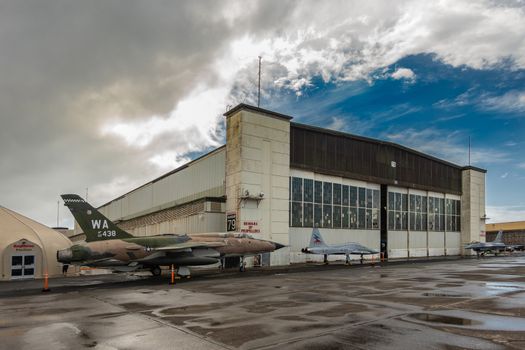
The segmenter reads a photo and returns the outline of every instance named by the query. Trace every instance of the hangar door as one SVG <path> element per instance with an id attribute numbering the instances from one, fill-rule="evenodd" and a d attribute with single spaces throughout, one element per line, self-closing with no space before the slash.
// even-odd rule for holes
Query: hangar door
<path id="1" fill-rule="evenodd" d="M 11 255 L 11 279 L 30 278 L 34 278 L 35 272 L 35 255 L 23 254 L 19 255 Z"/>
<path id="2" fill-rule="evenodd" d="M 7 246 L 3 252 L 2 263 L 3 261 L 2 275 L 7 279 L 12 279 L 12 280 L 28 278 L 40 278 L 42 273 L 42 266 L 43 256 L 41 248 L 37 244 L 25 239 L 24 239 L 14 242 Z"/>

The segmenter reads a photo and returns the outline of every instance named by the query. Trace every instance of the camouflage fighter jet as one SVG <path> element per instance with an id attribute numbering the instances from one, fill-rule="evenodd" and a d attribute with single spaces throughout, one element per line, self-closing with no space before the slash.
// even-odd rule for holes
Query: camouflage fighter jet
<path id="1" fill-rule="evenodd" d="M 86 243 L 74 245 L 70 248 L 57 251 L 57 260 L 64 264 L 72 264 L 108 268 L 118 271 L 133 271 L 141 269 L 150 269 L 153 275 L 161 275 L 161 270 L 160 266 L 173 265 L 177 267 L 179 275 L 188 276 L 189 272 L 188 266 L 215 264 L 225 257 L 241 257 L 241 272 L 244 268 L 244 257 L 272 251 L 285 246 L 271 241 L 256 239 L 248 235 L 227 233 L 179 234 L 165 234 L 153 236 L 138 237 L 134 236 L 120 228 L 79 196 L 75 194 L 65 194 L 61 196 L 86 236 Z"/>
<path id="2" fill-rule="evenodd" d="M 328 255 L 346 255 L 346 264 L 350 264 L 349 255 L 360 255 L 361 257 L 360 261 L 363 263 L 363 255 L 378 254 L 379 252 L 373 249 L 364 246 L 358 243 L 351 242 L 342 244 L 334 245 L 327 245 L 324 241 L 317 227 L 312 230 L 312 233 L 309 246 L 300 250 L 304 253 L 311 254 L 324 254 L 324 263 L 327 264 L 328 260 L 327 259 Z"/>

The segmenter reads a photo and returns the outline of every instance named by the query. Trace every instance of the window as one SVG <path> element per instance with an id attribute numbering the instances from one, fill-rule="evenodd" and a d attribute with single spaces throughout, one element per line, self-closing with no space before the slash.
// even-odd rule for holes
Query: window
<path id="1" fill-rule="evenodd" d="M 313 212 L 314 212 L 312 203 L 304 203 L 303 206 L 303 226 L 306 227 L 313 227 Z"/>
<path id="2" fill-rule="evenodd" d="M 315 185 L 314 193 L 315 203 L 322 203 L 322 182 L 320 181 L 315 181 L 314 185 Z"/>
<path id="3" fill-rule="evenodd" d="M 304 179 L 304 202 L 313 202 L 313 180 L 309 179 Z"/>
<path id="4" fill-rule="evenodd" d="M 323 182 L 323 204 L 332 204 L 332 183 L 328 182 Z"/>
<path id="5" fill-rule="evenodd" d="M 332 228 L 332 206 L 330 205 L 323 205 L 323 227 L 326 228 Z"/>
<path id="6" fill-rule="evenodd" d="M 336 205 L 340 205 L 341 203 L 341 187 L 343 187 L 339 184 L 335 184 L 334 182 L 333 187 L 333 204 Z"/>
<path id="7" fill-rule="evenodd" d="M 303 199 L 303 195 L 302 178 L 293 177 L 292 180 L 292 200 L 295 201 L 301 202 Z"/>
<path id="8" fill-rule="evenodd" d="M 380 191 L 368 188 L 344 185 L 337 183 L 318 181 L 296 177 L 290 177 L 289 181 L 290 189 L 289 197 L 290 227 L 313 227 L 353 229 L 379 229 Z"/>
<path id="9" fill-rule="evenodd" d="M 303 222 L 302 221 L 302 203 L 300 202 L 292 202 L 292 226 L 297 227 L 301 227 Z"/>
<path id="10" fill-rule="evenodd" d="M 396 192 L 388 192 L 388 214 L 388 230 L 407 230 L 408 228 L 409 215 L 408 211 L 409 205 L 409 198 L 407 194 L 400 193 Z"/>

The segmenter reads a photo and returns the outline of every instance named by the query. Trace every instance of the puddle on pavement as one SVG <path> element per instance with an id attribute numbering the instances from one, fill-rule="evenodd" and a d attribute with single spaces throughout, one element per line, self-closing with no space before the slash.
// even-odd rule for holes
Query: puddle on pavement
<path id="1" fill-rule="evenodd" d="M 412 319 L 432 324 L 444 326 L 448 325 L 453 326 L 483 330 L 500 331 L 516 331 L 521 332 L 525 331 L 525 319 L 520 317 L 505 316 L 464 311 L 462 310 L 445 310 L 438 313 L 419 313 L 409 314 L 408 317 Z"/>
<path id="2" fill-rule="evenodd" d="M 468 326 L 478 324 L 482 324 L 481 322 L 463 318 L 435 314 L 421 313 L 417 313 L 415 314 L 411 314 L 410 317 L 418 320 L 426 322 L 446 324 L 453 325 Z"/>
<path id="3" fill-rule="evenodd" d="M 438 297 L 457 298 L 462 298 L 469 297 L 469 295 L 465 294 L 453 293 L 447 292 L 443 292 L 438 291 L 434 292 L 426 292 L 422 294 L 423 296 L 430 297 Z"/>

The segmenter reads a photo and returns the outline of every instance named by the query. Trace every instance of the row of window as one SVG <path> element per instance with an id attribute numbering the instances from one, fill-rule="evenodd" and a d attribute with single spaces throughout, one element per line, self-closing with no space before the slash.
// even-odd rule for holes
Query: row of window
<path id="1" fill-rule="evenodd" d="M 297 227 L 311 227 L 357 229 L 379 229 L 380 223 L 380 190 L 296 177 L 290 177 L 290 219 L 290 226 Z M 460 231 L 460 201 L 456 200 L 393 192 L 388 192 L 388 230 L 436 231 Z"/>
<path id="2" fill-rule="evenodd" d="M 409 195 L 395 192 L 388 192 L 388 230 L 406 230 L 408 229 L 418 231 L 460 231 L 460 201 L 451 199 L 422 196 L 413 194 Z"/>
<path id="3" fill-rule="evenodd" d="M 379 229 L 380 191 L 362 187 L 352 186 L 297 177 L 290 177 L 290 225 L 296 227 L 348 228 L 353 229 Z"/>

